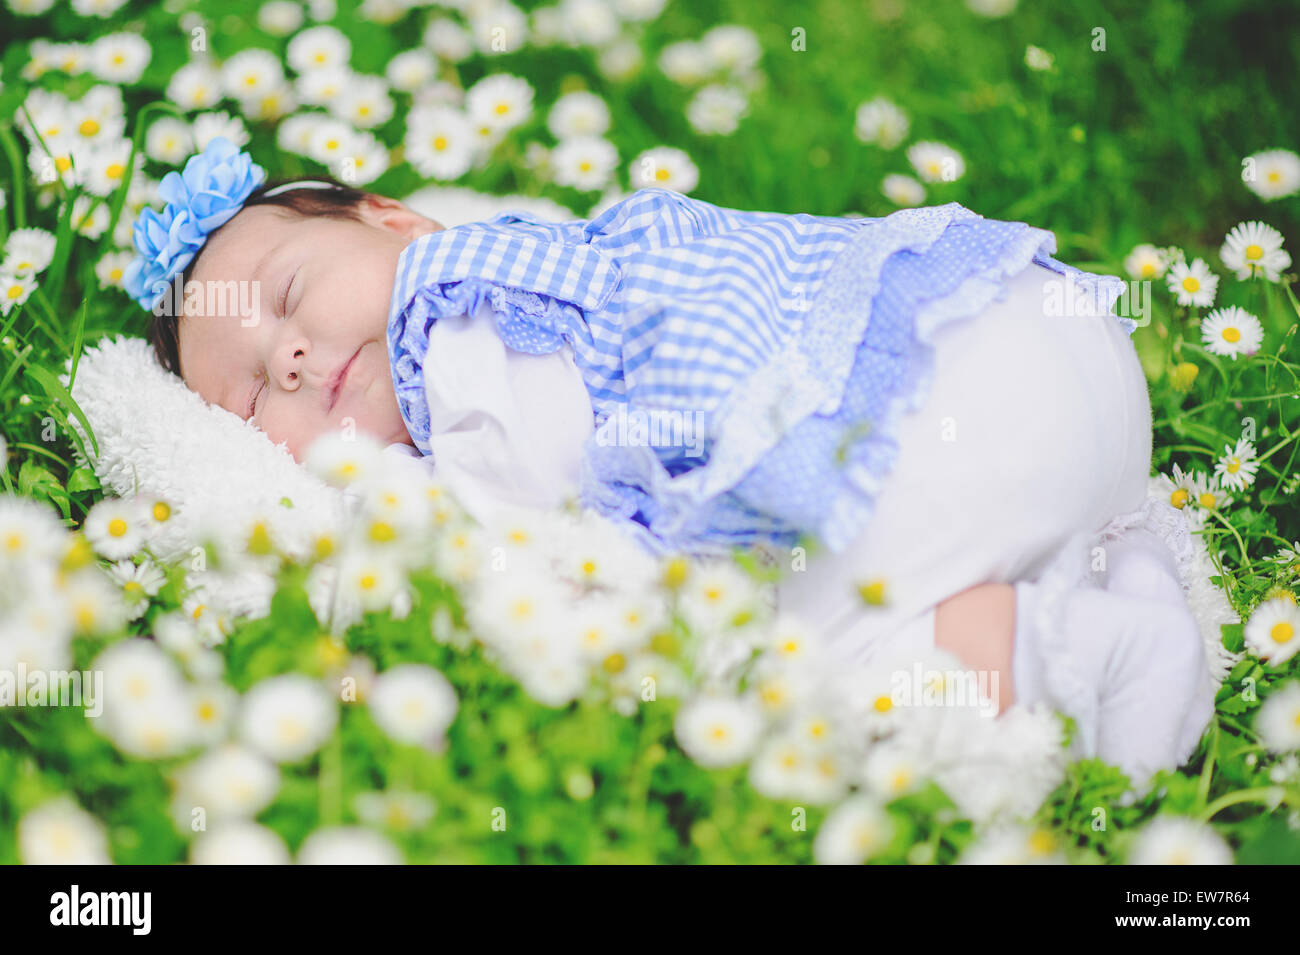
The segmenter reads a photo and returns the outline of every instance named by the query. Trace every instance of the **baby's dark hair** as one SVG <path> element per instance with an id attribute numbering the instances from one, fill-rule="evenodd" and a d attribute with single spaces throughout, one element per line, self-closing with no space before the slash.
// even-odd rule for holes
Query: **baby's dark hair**
<path id="1" fill-rule="evenodd" d="M 253 206 L 273 206 L 285 209 L 303 218 L 320 217 L 361 221 L 360 205 L 368 193 L 350 187 L 328 176 L 318 176 L 310 180 L 332 184 L 336 189 L 304 188 L 291 189 L 268 197 L 266 193 L 285 183 L 307 181 L 302 178 L 269 181 L 256 188 L 243 203 L 241 209 Z M 182 294 L 206 248 L 206 243 L 186 267 L 174 277 L 172 288 L 165 297 L 162 314 L 151 314 L 149 337 L 159 364 L 178 377 L 182 375 L 179 352 L 179 315 L 174 313 L 173 303 L 184 301 Z"/>

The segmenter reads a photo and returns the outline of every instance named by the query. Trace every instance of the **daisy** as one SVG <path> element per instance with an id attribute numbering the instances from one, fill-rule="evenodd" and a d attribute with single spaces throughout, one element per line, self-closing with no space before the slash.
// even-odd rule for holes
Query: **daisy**
<path id="1" fill-rule="evenodd" d="M 644 151 L 632 160 L 629 171 L 632 188 L 658 187 L 670 189 L 688 195 L 699 183 L 699 170 L 685 152 L 677 148 L 662 146 Z"/>
<path id="2" fill-rule="evenodd" d="M 581 90 L 565 94 L 559 98 L 549 112 L 547 118 L 547 127 L 557 141 L 583 136 L 602 136 L 610 128 L 610 113 L 608 105 L 602 98 L 588 91 Z"/>
<path id="3" fill-rule="evenodd" d="M 222 82 L 220 72 L 207 60 L 195 60 L 178 69 L 169 80 L 166 90 L 167 99 L 185 111 L 189 111 L 212 108 L 222 99 Z"/>
<path id="4" fill-rule="evenodd" d="M 1213 304 L 1219 278 L 1211 273 L 1206 263 L 1197 257 L 1190 265 L 1181 260 L 1172 264 L 1166 276 L 1167 285 L 1171 293 L 1176 296 L 1177 304 L 1184 306 L 1208 307 Z"/>
<path id="5" fill-rule="evenodd" d="M 8 7 L 18 16 L 38 16 L 48 11 L 53 5 L 54 0 L 9 0 Z"/>
<path id="6" fill-rule="evenodd" d="M 892 819 L 876 801 L 862 796 L 855 796 L 837 806 L 819 828 L 813 844 L 814 859 L 819 864 L 860 864 L 878 853 L 892 841 L 895 829 Z"/>
<path id="7" fill-rule="evenodd" d="M 106 828 L 97 819 L 80 808 L 69 796 L 59 796 L 24 814 L 18 822 L 16 836 L 18 855 L 24 865 L 111 865 Z"/>
<path id="8" fill-rule="evenodd" d="M 467 114 L 472 124 L 486 126 L 495 131 L 508 130 L 526 121 L 531 116 L 534 92 L 533 88 L 525 79 L 509 74 L 499 73 L 484 77 L 467 90 L 465 102 Z"/>
<path id="9" fill-rule="evenodd" d="M 258 25 L 266 32 L 275 36 L 287 36 L 300 29 L 305 19 L 301 5 L 293 0 L 270 0 L 259 7 L 257 17 Z"/>
<path id="10" fill-rule="evenodd" d="M 798 742 L 786 736 L 775 736 L 764 742 L 750 764 L 748 777 L 753 788 L 770 799 L 781 800 L 793 797 L 799 789 L 799 783 L 811 760 L 804 752 Z"/>
<path id="11" fill-rule="evenodd" d="M 330 107 L 343 93 L 356 76 L 347 65 L 342 65 L 309 72 L 298 77 L 295 81 L 294 89 L 304 104 Z"/>
<path id="12" fill-rule="evenodd" d="M 282 120 L 276 127 L 276 146 L 283 151 L 305 156 L 310 146 L 316 127 L 326 118 L 319 112 L 310 111 L 297 113 Z"/>
<path id="13" fill-rule="evenodd" d="M 581 46 L 600 48 L 613 41 L 619 34 L 620 24 L 616 15 L 604 0 L 561 0 L 559 7 L 559 23 L 561 34 L 571 46 Z"/>
<path id="14" fill-rule="evenodd" d="M 1300 156 L 1290 150 L 1276 149 L 1254 154 L 1243 160 L 1243 180 L 1250 190 L 1267 201 L 1288 196 L 1300 190 Z"/>
<path id="15" fill-rule="evenodd" d="M 283 838 L 273 830 L 254 822 L 239 820 L 218 823 L 211 828 L 199 833 L 191 844 L 189 860 L 192 865 L 289 865 L 292 860 Z M 296 11 L 300 9 L 296 3 L 288 3 Z M 276 5 L 280 0 L 274 0 L 268 6 Z"/>
<path id="16" fill-rule="evenodd" d="M 1239 355 L 1248 356 L 1255 354 L 1262 345 L 1263 335 L 1262 324 L 1255 316 L 1236 306 L 1227 306 L 1208 313 L 1200 323 L 1202 342 L 1211 353 L 1234 359 Z"/>
<path id="17" fill-rule="evenodd" d="M 1057 838 L 1048 830 L 1039 828 L 1033 829 L 1018 823 L 1004 823 L 983 833 L 960 855 L 959 864 L 968 865 L 1008 865 L 1063 864 L 1067 861 L 1060 851 Z"/>
<path id="18" fill-rule="evenodd" d="M 77 197 L 73 205 L 72 222 L 77 232 L 93 240 L 99 239 L 107 228 L 111 217 L 107 203 L 100 202 L 92 207 L 94 200 L 90 195 L 84 194 Z"/>
<path id="19" fill-rule="evenodd" d="M 1283 236 L 1275 229 L 1259 221 L 1241 222 L 1229 232 L 1220 251 L 1220 256 L 1226 267 L 1234 271 L 1238 279 L 1243 280 L 1255 277 L 1262 277 L 1271 282 L 1279 281 L 1281 272 L 1291 265 L 1291 257 L 1283 248 Z"/>
<path id="20" fill-rule="evenodd" d="M 657 62 L 660 69 L 670 80 L 682 85 L 692 85 L 705 79 L 713 72 L 713 64 L 709 54 L 702 44 L 691 41 L 679 41 L 666 45 L 661 51 Z"/>
<path id="21" fill-rule="evenodd" d="M 1221 485 L 1235 491 L 1242 491 L 1253 482 L 1260 463 L 1255 456 L 1255 448 L 1252 442 L 1244 438 L 1239 440 L 1235 448 L 1225 445 L 1225 454 L 1217 463 L 1214 475 Z"/>
<path id="22" fill-rule="evenodd" d="M 398 91 L 411 93 L 434 80 L 437 74 L 437 62 L 429 50 L 417 48 L 397 54 L 390 60 L 385 70 L 385 76 L 391 86 Z"/>
<path id="23" fill-rule="evenodd" d="M 15 307 L 23 305 L 37 287 L 37 283 L 34 275 L 18 276 L 0 270 L 0 315 L 8 315 Z"/>
<path id="24" fill-rule="evenodd" d="M 696 132 L 708 135 L 729 135 L 735 132 L 741 119 L 748 112 L 748 100 L 744 92 L 734 87 L 717 84 L 711 84 L 698 91 L 685 109 L 687 120 Z"/>
<path id="25" fill-rule="evenodd" d="M 302 760 L 320 748 L 333 733 L 338 721 L 337 705 L 331 695 L 317 682 L 301 674 L 288 674 L 263 680 L 251 688 L 242 700 L 239 721 L 240 737 L 251 747 L 273 761 L 290 763 Z"/>
<path id="26" fill-rule="evenodd" d="M 1041 48 L 1033 45 L 1027 45 L 1025 55 L 1025 63 L 1031 69 L 1037 71 L 1046 71 L 1052 68 L 1054 60 L 1053 55 Z"/>
<path id="27" fill-rule="evenodd" d="M 122 288 L 122 275 L 126 275 L 126 266 L 130 265 L 135 256 L 135 252 L 110 252 L 95 264 L 95 277 L 99 279 L 99 288 Z"/>
<path id="28" fill-rule="evenodd" d="M 234 54 L 221 65 L 221 80 L 224 91 L 232 98 L 242 101 L 251 101 L 282 84 L 285 78 L 279 57 L 267 50 L 249 48 Z"/>
<path id="29" fill-rule="evenodd" d="M 90 45 L 90 70 L 97 78 L 116 84 L 131 85 L 138 82 L 151 57 L 150 44 L 137 33 L 117 33 L 100 37 Z"/>
<path id="30" fill-rule="evenodd" d="M 624 38 L 606 46 L 598 52 L 597 67 L 603 76 L 617 82 L 629 80 L 638 74 L 645 59 L 640 46 L 631 39 Z"/>
<path id="31" fill-rule="evenodd" d="M 382 448 L 378 441 L 362 433 L 350 434 L 340 431 L 331 431 L 314 440 L 307 450 L 305 464 L 309 471 L 334 487 L 346 487 L 356 481 L 363 480 L 380 473 L 383 468 Z"/>
<path id="32" fill-rule="evenodd" d="M 192 126 L 196 150 L 203 152 L 212 140 L 218 137 L 224 137 L 238 147 L 249 143 L 250 135 L 242 119 L 238 117 L 232 117 L 225 111 L 198 114 L 194 119 Z"/>
<path id="33" fill-rule="evenodd" d="M 914 178 L 899 174 L 888 174 L 882 182 L 881 192 L 884 196 L 897 205 L 907 207 L 917 206 L 925 200 L 925 190 L 923 185 Z"/>
<path id="34" fill-rule="evenodd" d="M 466 116 L 459 110 L 451 106 L 435 105 L 411 110 L 404 142 L 405 158 L 422 177 L 446 181 L 455 180 L 466 173 L 471 166 L 476 145 L 474 129 Z"/>
<path id="35" fill-rule="evenodd" d="M 701 634 L 710 634 L 743 624 L 756 608 L 758 595 L 751 578 L 736 566 L 729 563 L 719 563 L 698 569 L 684 584 L 680 593 L 680 610 L 692 629 Z"/>
<path id="36" fill-rule="evenodd" d="M 456 715 L 458 703 L 455 691 L 447 679 L 437 670 L 427 665 L 408 663 L 389 668 L 376 677 L 368 695 L 368 704 L 374 721 L 393 739 L 414 745 L 429 747 L 439 743 Z"/>
<path id="37" fill-rule="evenodd" d="M 344 598 L 358 602 L 364 610 L 377 611 L 388 607 L 394 599 L 406 586 L 408 582 L 401 566 L 394 557 L 367 547 L 355 547 L 344 556 L 339 567 L 339 585 Z"/>
<path id="38" fill-rule="evenodd" d="M 615 0 L 614 7 L 620 17 L 626 21 L 637 22 L 644 22 L 652 20 L 658 17 L 666 6 L 667 0 Z"/>
<path id="39" fill-rule="evenodd" d="M 467 30 L 459 24 L 449 19 L 435 19 L 428 24 L 423 35 L 423 43 L 431 49 L 439 58 L 455 63 L 465 60 L 473 53 L 473 39 Z"/>
<path id="40" fill-rule="evenodd" d="M 1162 487 L 1168 494 L 1169 503 L 1174 507 L 1180 510 L 1184 509 L 1189 502 L 1193 500 L 1195 493 L 1192 474 L 1183 472 L 1180 466 L 1176 463 L 1171 466 L 1171 475 L 1159 474 L 1158 478 Z"/>
<path id="41" fill-rule="evenodd" d="M 393 791 L 360 793 L 353 799 L 357 815 L 365 824 L 378 828 L 389 828 L 400 831 L 409 831 L 421 829 L 433 818 L 436 808 L 434 800 L 425 793 Z"/>
<path id="42" fill-rule="evenodd" d="M 865 143 L 873 143 L 887 149 L 894 149 L 904 141 L 910 129 L 910 121 L 902 109 L 885 97 L 877 97 L 858 106 L 855 116 L 855 133 L 858 139 Z"/>
<path id="43" fill-rule="evenodd" d="M 85 174 L 85 189 L 93 195 L 108 197 L 121 185 L 127 175 L 133 145 L 130 139 L 122 139 L 114 143 L 97 148 L 91 151 Z M 137 172 L 144 169 L 144 157 L 138 154 L 135 157 L 135 168 Z"/>
<path id="44" fill-rule="evenodd" d="M 400 851 L 382 835 L 358 826 L 342 826 L 317 829 L 308 836 L 299 849 L 297 862 L 301 865 L 404 865 L 404 859 Z"/>
<path id="45" fill-rule="evenodd" d="M 320 122 L 315 129 L 307 154 L 311 158 L 325 165 L 331 164 L 342 158 L 350 156 L 355 132 L 349 124 L 337 119 L 328 119 Z"/>
<path id="46" fill-rule="evenodd" d="M 674 722 L 674 733 L 680 745 L 693 760 L 702 766 L 714 768 L 736 765 L 746 760 L 757 744 L 762 727 L 762 718 L 752 698 L 699 696 L 681 705 Z"/>
<path id="47" fill-rule="evenodd" d="M 385 80 L 377 76 L 358 75 L 354 75 L 342 93 L 331 106 L 331 112 L 360 129 L 371 129 L 386 123 L 394 114 L 394 105 Z"/>
<path id="48" fill-rule="evenodd" d="M 1168 260 L 1164 251 L 1151 244 L 1140 244 L 1134 248 L 1124 262 L 1124 267 L 1130 276 L 1136 279 L 1143 280 L 1158 279 L 1164 275 L 1168 267 Z"/>
<path id="49" fill-rule="evenodd" d="M 273 762 L 248 747 L 235 743 L 225 743 L 217 746 L 175 772 L 172 780 L 174 784 L 173 813 L 179 819 L 184 818 L 188 830 L 192 807 L 202 806 L 210 823 L 250 819 L 269 805 L 281 788 L 280 770 Z"/>
<path id="50" fill-rule="evenodd" d="M 755 69 L 761 56 L 761 47 L 754 31 L 744 26 L 726 24 L 709 29 L 700 39 L 700 44 L 715 67 L 735 73 L 745 73 Z"/>
<path id="51" fill-rule="evenodd" d="M 1005 16 L 1013 12 L 1019 0 L 966 0 L 967 6 L 973 12 L 984 17 L 995 18 Z"/>
<path id="52" fill-rule="evenodd" d="M 194 152 L 193 136 L 188 123 L 176 117 L 167 116 L 154 121 L 147 130 L 144 145 L 146 155 L 150 158 L 167 165 L 179 165 Z"/>
<path id="53" fill-rule="evenodd" d="M 1207 825 L 1183 816 L 1160 815 L 1147 824 L 1137 835 L 1128 859 L 1130 865 L 1227 865 L 1232 863 L 1232 851 L 1223 838 Z"/>
<path id="54" fill-rule="evenodd" d="M 87 538 L 98 553 L 112 561 L 130 557 L 137 553 L 146 541 L 147 526 L 141 516 L 139 506 L 134 499 L 106 498 L 93 505 L 86 515 L 83 528 Z"/>
<path id="55" fill-rule="evenodd" d="M 349 64 L 351 44 L 346 35 L 334 27 L 325 25 L 308 28 L 295 35 L 289 42 L 286 53 L 287 61 L 295 72 L 302 73 Z"/>
<path id="56" fill-rule="evenodd" d="M 0 567 L 4 567 L 8 573 L 19 567 L 52 562 L 60 552 L 66 540 L 64 528 L 51 509 L 29 498 L 7 494 L 0 496 Z"/>
<path id="57" fill-rule="evenodd" d="M 133 607 L 133 620 L 142 614 L 148 603 L 148 598 L 156 595 L 166 581 L 166 575 L 156 563 L 147 557 L 138 565 L 129 560 L 117 560 L 108 570 L 109 575 L 121 588 L 123 595 L 129 606 Z"/>
<path id="58" fill-rule="evenodd" d="M 48 267 L 53 258 L 56 242 L 54 235 L 44 229 L 30 227 L 13 230 L 3 246 L 3 270 L 16 276 L 41 273 Z"/>
<path id="59" fill-rule="evenodd" d="M 1282 595 L 1263 602 L 1255 609 L 1245 627 L 1244 634 L 1246 645 L 1252 653 L 1272 666 L 1280 666 L 1300 650 L 1300 610 L 1292 600 Z"/>
<path id="60" fill-rule="evenodd" d="M 956 181 L 964 174 L 965 166 L 962 156 L 945 144 L 927 141 L 914 144 L 907 149 L 907 158 L 921 179 L 928 183 Z"/>
<path id="61" fill-rule="evenodd" d="M 1269 695 L 1264 701 L 1255 719 L 1255 726 L 1261 741 L 1271 752 L 1282 753 L 1300 750 L 1300 682 L 1292 680 L 1287 682 L 1282 688 Z"/>
<path id="62" fill-rule="evenodd" d="M 1300 563 L 1300 541 L 1295 541 L 1290 546 L 1282 547 L 1270 558 L 1272 562 L 1278 563 L 1285 568 L 1289 568 Z"/>
<path id="63" fill-rule="evenodd" d="M 884 801 L 888 802 L 917 790 L 924 780 L 927 770 L 921 755 L 907 747 L 894 743 L 883 743 L 872 748 L 862 768 L 861 779 L 865 786 Z"/>
<path id="64" fill-rule="evenodd" d="M 1222 488 L 1216 478 L 1194 470 L 1190 479 L 1191 501 L 1200 508 L 1206 510 L 1222 510 L 1233 500 Z"/>
<path id="65" fill-rule="evenodd" d="M 84 17 L 109 18 L 125 4 L 126 0 L 73 0 L 72 7 L 75 12 Z"/>

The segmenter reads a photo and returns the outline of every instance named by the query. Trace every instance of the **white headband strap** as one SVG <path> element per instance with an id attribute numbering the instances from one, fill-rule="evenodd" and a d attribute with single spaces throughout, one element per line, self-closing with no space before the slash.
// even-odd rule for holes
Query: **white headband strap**
<path id="1" fill-rule="evenodd" d="M 283 184 L 263 193 L 263 197 L 270 197 L 289 190 L 297 188 L 307 188 L 336 189 L 338 187 L 331 183 L 312 180 L 304 180 Z"/>

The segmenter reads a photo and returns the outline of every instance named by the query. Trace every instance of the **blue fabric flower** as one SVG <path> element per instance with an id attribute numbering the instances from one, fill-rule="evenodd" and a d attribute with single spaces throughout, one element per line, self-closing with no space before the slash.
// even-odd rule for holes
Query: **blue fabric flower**
<path id="1" fill-rule="evenodd" d="M 191 262 L 210 234 L 231 219 L 242 207 L 245 200 L 266 178 L 265 170 L 226 138 L 217 136 L 201 152 L 188 160 L 182 173 L 168 172 L 158 189 L 167 206 L 161 214 L 148 207 L 143 210 L 133 226 L 133 241 L 138 255 L 128 266 L 123 277 L 124 288 L 145 310 L 151 310 L 164 296 L 174 277 Z"/>

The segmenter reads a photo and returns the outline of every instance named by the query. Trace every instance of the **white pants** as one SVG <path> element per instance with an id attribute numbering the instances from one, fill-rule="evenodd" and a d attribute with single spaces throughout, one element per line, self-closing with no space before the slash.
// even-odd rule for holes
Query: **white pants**
<path id="1" fill-rule="evenodd" d="M 812 554 L 804 571 L 784 574 L 777 594 L 780 608 L 798 615 L 824 634 L 831 657 L 862 663 L 872 655 L 873 645 L 914 616 L 973 585 L 1034 578 L 1076 534 L 1101 528 L 1114 515 L 1140 507 L 1146 496 L 1152 449 L 1152 419 L 1146 381 L 1130 336 L 1113 315 L 1049 314 L 1046 285 L 1063 281 L 1059 275 L 1033 263 L 1007 283 L 1006 295 L 972 318 L 947 324 L 934 333 L 935 372 L 925 404 L 900 421 L 900 455 L 877 497 L 875 512 L 867 528 L 843 554 Z M 885 605 L 864 605 L 858 585 L 879 578 L 885 581 Z"/>

